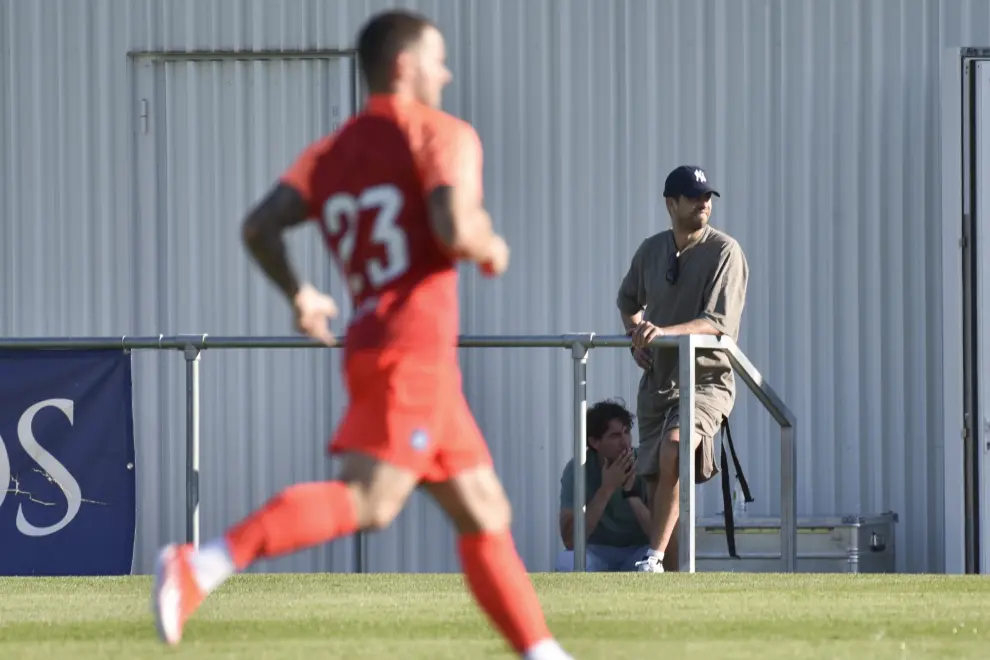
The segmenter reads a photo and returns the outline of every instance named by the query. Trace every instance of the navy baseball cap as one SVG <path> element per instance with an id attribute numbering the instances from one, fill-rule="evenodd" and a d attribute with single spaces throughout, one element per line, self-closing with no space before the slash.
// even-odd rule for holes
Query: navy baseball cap
<path id="1" fill-rule="evenodd" d="M 691 198 L 699 197 L 707 193 L 720 197 L 719 193 L 709 185 L 707 173 L 702 168 L 691 165 L 683 165 L 676 168 L 667 176 L 664 186 L 663 197 L 677 197 L 682 195 Z"/>

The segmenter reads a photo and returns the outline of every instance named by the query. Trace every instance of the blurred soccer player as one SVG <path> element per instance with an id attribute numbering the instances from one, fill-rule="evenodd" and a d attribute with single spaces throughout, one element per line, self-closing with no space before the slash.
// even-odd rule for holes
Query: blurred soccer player
<path id="1" fill-rule="evenodd" d="M 328 321 L 338 313 L 334 300 L 298 280 L 288 260 L 282 234 L 287 228 L 315 219 L 344 276 L 356 310 L 347 330 L 344 368 L 350 403 L 330 445 L 330 452 L 344 455 L 341 480 L 298 484 L 281 491 L 257 511 L 196 551 L 189 545 L 168 545 L 160 554 L 151 601 L 160 637 L 169 644 L 179 643 L 187 619 L 222 581 L 258 560 L 290 553 L 360 531 L 387 527 L 421 483 L 447 513 L 459 533 L 459 550 L 467 583 L 481 607 L 518 655 L 535 660 L 569 659 L 550 634 L 537 597 L 510 535 L 510 507 L 485 443 L 462 392 L 456 345 L 459 327 L 456 261 L 475 261 L 486 275 L 498 276 L 508 268 L 509 249 L 495 232 L 482 200 L 482 148 L 472 126 L 439 110 L 442 89 L 449 81 L 443 36 L 433 24 L 418 15 L 396 10 L 375 16 L 360 32 L 357 55 L 371 95 L 366 106 L 337 132 L 310 145 L 245 221 L 242 235 L 256 262 L 292 303 L 299 331 L 332 344 Z"/>

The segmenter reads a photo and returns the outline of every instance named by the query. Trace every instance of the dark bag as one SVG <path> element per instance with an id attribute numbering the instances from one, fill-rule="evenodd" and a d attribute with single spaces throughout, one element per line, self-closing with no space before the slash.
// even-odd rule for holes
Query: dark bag
<path id="1" fill-rule="evenodd" d="M 721 428 L 722 436 L 720 461 L 722 477 L 722 488 L 725 528 L 728 550 L 729 554 L 732 558 L 739 559 L 736 549 L 734 531 L 734 513 L 732 499 L 731 479 L 729 475 L 726 445 L 727 443 L 734 463 L 736 478 L 739 480 L 746 503 L 750 503 L 755 501 L 751 494 L 733 443 L 727 417 L 723 417 Z"/>

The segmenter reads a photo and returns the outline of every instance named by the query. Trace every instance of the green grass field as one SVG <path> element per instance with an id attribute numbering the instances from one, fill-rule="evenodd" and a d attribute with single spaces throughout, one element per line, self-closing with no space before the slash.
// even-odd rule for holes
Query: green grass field
<path id="1" fill-rule="evenodd" d="M 848 658 L 863 660 L 933 658 L 990 658 L 990 580 L 982 577 L 700 574 L 691 575 L 587 574 L 583 575 L 537 574 L 533 576 L 555 634 L 578 659 L 629 659 L 698 657 L 771 659 Z M 158 644 L 148 606 L 150 577 L 86 579 L 0 578 L 0 658 L 24 660 L 173 657 L 178 658 L 383 658 L 393 654 L 402 659 L 512 658 L 476 609 L 458 575 L 248 575 L 236 576 L 213 595 L 190 622 L 183 645 L 173 650 Z"/>

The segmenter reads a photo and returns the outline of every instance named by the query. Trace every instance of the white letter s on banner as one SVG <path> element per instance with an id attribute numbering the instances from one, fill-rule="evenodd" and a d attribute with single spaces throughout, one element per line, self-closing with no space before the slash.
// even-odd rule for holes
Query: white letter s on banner
<path id="1" fill-rule="evenodd" d="M 9 457 L 7 453 L 5 444 L 0 436 L 0 506 L 1 508 L 9 490 L 11 477 Z"/>
<path id="2" fill-rule="evenodd" d="M 67 469 L 51 454 L 42 447 L 35 438 L 32 427 L 33 421 L 39 411 L 48 407 L 54 407 L 61 411 L 72 425 L 74 418 L 74 403 L 67 399 L 49 399 L 34 404 L 23 413 L 19 420 L 17 430 L 20 443 L 26 452 L 42 469 L 47 475 L 63 492 L 67 501 L 67 511 L 59 523 L 46 527 L 37 527 L 28 522 L 23 511 L 23 505 L 19 506 L 16 522 L 17 530 L 28 537 L 38 537 L 53 534 L 68 525 L 77 515 L 81 505 L 82 497 L 79 484 Z M 1 437 L 0 440 L 0 506 L 9 492 L 11 478 L 9 458 Z"/>

